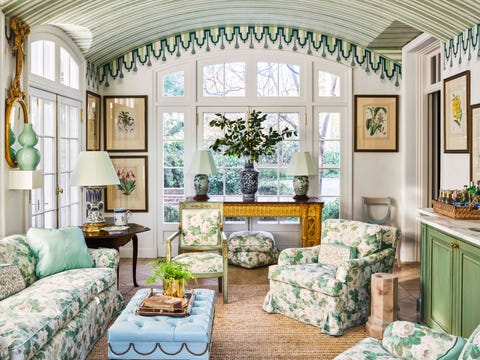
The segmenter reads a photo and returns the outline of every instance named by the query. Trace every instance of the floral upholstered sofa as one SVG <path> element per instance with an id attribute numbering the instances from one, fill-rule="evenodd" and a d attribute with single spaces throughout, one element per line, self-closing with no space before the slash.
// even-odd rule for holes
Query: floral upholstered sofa
<path id="1" fill-rule="evenodd" d="M 313 247 L 284 249 L 279 255 L 278 264 L 269 267 L 270 288 L 264 300 L 263 309 L 270 313 L 279 313 L 295 319 L 321 328 L 321 332 L 333 335 L 342 335 L 344 329 L 366 322 L 370 313 L 370 291 L 372 274 L 382 272 L 392 272 L 396 248 L 400 233 L 398 229 L 393 227 L 340 219 L 328 219 L 323 222 L 321 244 Z"/>
<path id="2" fill-rule="evenodd" d="M 418 324 L 404 321 L 397 321 L 388 325 L 385 330 L 382 342 L 373 338 L 366 338 L 361 341 L 335 358 L 334 360 L 359 360 L 363 359 L 368 360 L 380 359 L 384 360 L 391 359 L 411 359 L 434 360 L 438 359 L 449 360 L 449 359 L 472 360 L 480 358 L 480 326 L 474 331 L 467 341 L 463 338 L 448 334 L 440 331 L 434 330 Z"/>
<path id="3" fill-rule="evenodd" d="M 116 269 L 119 261 L 118 252 L 112 249 L 87 249 L 82 231 L 74 227 L 57 230 L 41 229 L 30 229 L 26 235 L 13 235 L 0 239 L 0 359 L 85 359 L 112 319 L 124 306 L 123 298 L 117 289 L 117 280 Z"/>

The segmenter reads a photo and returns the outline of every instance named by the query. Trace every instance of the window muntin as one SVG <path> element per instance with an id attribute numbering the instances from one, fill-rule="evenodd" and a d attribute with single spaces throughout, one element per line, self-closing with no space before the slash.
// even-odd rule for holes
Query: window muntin
<path id="1" fill-rule="evenodd" d="M 269 62 L 257 62 L 257 96 L 262 97 L 293 97 L 300 96 L 300 66 L 292 64 Z"/>
<path id="2" fill-rule="evenodd" d="M 50 80 L 55 81 L 55 43 L 51 41 L 44 40 L 40 40 L 31 43 L 31 62 L 30 60 L 31 68 L 31 72 L 36 75 L 43 77 Z"/>
<path id="3" fill-rule="evenodd" d="M 241 97 L 245 96 L 246 82 L 245 78 L 246 68 L 245 62 L 226 62 L 222 63 L 212 64 L 202 66 L 203 76 L 202 86 L 203 92 L 203 96 L 210 97 Z"/>

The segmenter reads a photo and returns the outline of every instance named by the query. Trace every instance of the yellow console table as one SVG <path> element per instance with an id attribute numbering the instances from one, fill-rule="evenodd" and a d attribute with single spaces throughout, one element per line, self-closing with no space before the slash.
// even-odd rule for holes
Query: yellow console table
<path id="1" fill-rule="evenodd" d="M 254 202 L 244 202 L 240 200 L 236 201 L 223 201 L 223 211 L 225 217 L 299 217 L 301 222 L 301 227 L 302 247 L 308 247 L 320 244 L 322 214 L 323 202 L 316 198 L 310 198 L 305 201 L 285 200 L 271 200 L 267 199 L 260 199 Z M 193 198 L 187 198 L 187 201 L 193 201 Z M 213 197 L 209 201 L 216 201 Z"/>

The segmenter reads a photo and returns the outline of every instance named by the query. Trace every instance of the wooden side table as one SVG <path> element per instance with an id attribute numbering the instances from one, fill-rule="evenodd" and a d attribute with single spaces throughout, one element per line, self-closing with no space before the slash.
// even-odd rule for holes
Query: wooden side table
<path id="1" fill-rule="evenodd" d="M 116 249 L 118 252 L 120 247 L 125 245 L 131 241 L 133 246 L 133 256 L 132 267 L 133 283 L 135 287 L 139 287 L 136 280 L 136 271 L 138 251 L 138 239 L 137 234 L 151 230 L 150 228 L 134 223 L 129 223 L 129 228 L 123 231 L 111 233 L 105 231 L 101 231 L 97 233 L 88 233 L 84 232 L 85 239 L 88 247 L 91 248 L 100 248 L 100 247 Z M 118 285 L 119 273 L 119 266 L 117 269 L 117 283 Z M 109 227 L 111 224 L 108 224 Z"/>

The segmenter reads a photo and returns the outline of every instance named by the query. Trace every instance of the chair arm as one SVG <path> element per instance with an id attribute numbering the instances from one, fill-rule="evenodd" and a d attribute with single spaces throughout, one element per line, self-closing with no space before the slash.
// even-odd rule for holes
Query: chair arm
<path id="1" fill-rule="evenodd" d="M 383 347 L 391 353 L 402 358 L 411 358 L 416 359 L 423 358 L 427 350 L 431 359 L 447 358 L 456 359 L 458 358 L 466 342 L 464 338 L 455 336 L 414 323 L 405 321 L 395 321 L 387 326 L 384 332 L 382 343 Z"/>
<path id="2" fill-rule="evenodd" d="M 171 260 L 172 254 L 171 244 L 174 239 L 180 235 L 180 231 L 177 231 L 166 239 L 166 260 L 169 261 Z"/>
<path id="3" fill-rule="evenodd" d="M 389 248 L 364 257 L 348 260 L 337 268 L 336 277 L 337 280 L 343 282 L 351 281 L 361 276 L 365 281 L 369 282 L 372 274 L 380 272 L 391 272 L 393 268 L 393 264 L 395 253 L 395 249 Z"/>
<path id="4" fill-rule="evenodd" d="M 119 262 L 119 252 L 115 249 L 103 248 L 93 249 L 89 248 L 88 251 L 94 262 L 94 267 L 107 267 L 117 269 Z"/>
<path id="5" fill-rule="evenodd" d="M 293 265 L 313 263 L 318 263 L 318 256 L 320 248 L 318 244 L 317 246 L 301 248 L 290 248 L 282 250 L 279 256 L 278 261 L 278 265 Z"/>

